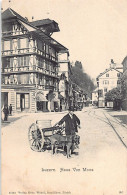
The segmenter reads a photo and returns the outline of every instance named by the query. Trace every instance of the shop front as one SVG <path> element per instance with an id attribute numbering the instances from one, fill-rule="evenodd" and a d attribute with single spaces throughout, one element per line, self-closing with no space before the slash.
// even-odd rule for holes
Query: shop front
<path id="1" fill-rule="evenodd" d="M 48 101 L 42 92 L 40 92 L 36 94 L 36 103 L 37 111 L 47 112 L 48 110 Z"/>

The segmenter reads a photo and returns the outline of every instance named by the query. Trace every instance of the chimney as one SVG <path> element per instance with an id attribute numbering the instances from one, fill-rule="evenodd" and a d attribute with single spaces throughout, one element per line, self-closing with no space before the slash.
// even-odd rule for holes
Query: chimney
<path id="1" fill-rule="evenodd" d="M 112 58 L 111 61 L 110 68 L 115 68 L 116 66 L 116 64 Z"/>

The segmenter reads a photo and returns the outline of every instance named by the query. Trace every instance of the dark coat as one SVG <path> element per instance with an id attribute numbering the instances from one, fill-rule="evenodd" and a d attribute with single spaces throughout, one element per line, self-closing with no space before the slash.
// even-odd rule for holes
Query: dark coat
<path id="1" fill-rule="evenodd" d="M 10 104 L 9 109 L 9 111 L 12 111 L 12 106 Z"/>
<path id="2" fill-rule="evenodd" d="M 3 111 L 5 115 L 8 115 L 9 113 L 8 107 L 4 107 Z"/>
<path id="3" fill-rule="evenodd" d="M 77 125 L 77 124 L 80 125 L 80 121 L 78 117 L 74 114 L 73 115 L 72 119 L 68 113 L 67 115 L 66 115 L 59 121 L 58 125 L 60 125 L 65 122 L 65 131 L 66 135 L 70 135 L 76 133 L 74 132 L 78 132 Z"/>

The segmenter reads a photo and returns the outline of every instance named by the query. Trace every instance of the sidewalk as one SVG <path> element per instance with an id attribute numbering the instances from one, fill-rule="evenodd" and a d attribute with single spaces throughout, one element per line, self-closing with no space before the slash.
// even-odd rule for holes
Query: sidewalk
<path id="1" fill-rule="evenodd" d="M 109 109 L 105 108 L 107 109 L 105 109 L 108 113 L 109 114 L 113 117 L 125 124 L 127 125 L 127 111 L 122 110 L 120 111 L 116 111 Z"/>
<path id="2" fill-rule="evenodd" d="M 11 123 L 16 122 L 14 121 L 18 120 L 23 117 L 27 116 L 29 113 L 16 113 L 12 115 L 9 115 L 8 117 L 8 121 L 3 121 L 1 118 L 1 126 L 3 127 L 9 125 Z"/>
<path id="3" fill-rule="evenodd" d="M 1 126 L 4 127 L 10 124 L 11 123 L 12 123 L 22 118 L 26 117 L 30 118 L 31 116 L 31 118 L 35 117 L 35 119 L 37 115 L 39 118 L 42 116 L 45 118 L 49 115 L 50 115 L 50 117 L 56 114 L 61 114 L 59 115 L 64 114 L 68 113 L 66 112 L 68 111 L 63 111 L 61 112 L 41 112 L 31 113 L 25 112 L 15 113 L 11 116 L 10 114 L 8 117 L 8 121 L 5 121 L 1 120 Z"/>

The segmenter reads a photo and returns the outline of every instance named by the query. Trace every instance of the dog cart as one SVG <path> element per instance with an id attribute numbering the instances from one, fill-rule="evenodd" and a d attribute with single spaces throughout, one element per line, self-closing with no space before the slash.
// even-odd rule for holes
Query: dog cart
<path id="1" fill-rule="evenodd" d="M 49 148 L 51 147 L 50 135 L 51 137 L 54 134 L 60 134 L 62 135 L 63 130 L 64 132 L 64 126 L 53 126 L 52 128 L 51 124 L 51 120 L 37 120 L 36 123 L 34 123 L 29 127 L 28 136 L 29 143 L 32 150 L 38 152 L 44 151 Z"/>

